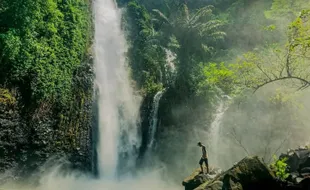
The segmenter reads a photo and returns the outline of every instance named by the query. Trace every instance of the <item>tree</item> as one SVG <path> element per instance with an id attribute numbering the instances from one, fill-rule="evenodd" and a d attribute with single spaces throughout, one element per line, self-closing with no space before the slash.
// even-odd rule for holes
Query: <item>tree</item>
<path id="1" fill-rule="evenodd" d="M 88 7 L 88 2 L 83 0 L 65 1 L 45 0 L 47 1 L 31 0 L 20 1 L 16 0 L 9 1 L 5 0 L 1 2 L 0 11 L 0 23 L 1 27 L 0 32 L 0 70 L 3 74 L 0 78 L 2 83 L 18 86 L 21 90 L 22 95 L 28 104 L 30 102 L 36 103 L 46 100 L 64 102 L 68 100 L 72 85 L 73 72 L 78 68 L 82 61 L 84 61 L 87 49 L 90 42 L 90 30 L 91 26 L 90 11 Z"/>
<path id="2" fill-rule="evenodd" d="M 207 60 L 212 54 L 214 47 L 218 40 L 223 39 L 225 33 L 221 31 L 221 27 L 225 24 L 220 20 L 216 19 L 212 12 L 212 6 L 203 7 L 192 13 L 189 10 L 186 4 L 183 4 L 178 11 L 168 17 L 164 15 L 161 11 L 155 9 L 154 12 L 162 26 L 161 30 L 162 36 L 161 42 L 163 46 L 172 50 L 176 53 L 178 59 L 176 84 L 178 89 L 182 92 L 187 92 L 190 94 L 194 92 L 194 89 L 197 84 L 191 75 L 193 75 L 195 70 L 198 66 L 198 63 L 203 60 Z"/>
<path id="3" fill-rule="evenodd" d="M 265 12 L 265 14 L 267 18 L 276 19 L 281 19 L 286 20 L 288 17 L 288 21 L 292 21 L 297 17 L 299 16 L 302 9 L 305 9 L 310 8 L 310 5 L 308 0 L 274 0 L 272 3 L 271 9 Z"/>
<path id="4" fill-rule="evenodd" d="M 223 62 L 219 64 L 215 63 L 209 63 L 202 68 L 203 73 L 205 79 L 201 81 L 199 85 L 201 89 L 204 86 L 211 86 L 219 88 L 226 94 L 230 95 L 231 94 L 236 90 L 236 86 L 231 84 L 234 84 L 237 79 L 237 77 L 234 72 L 233 70 L 228 67 L 223 63 Z"/>
<path id="5" fill-rule="evenodd" d="M 310 49 L 309 51 L 310 43 L 310 10 L 303 10 L 299 17 L 289 25 L 288 30 L 287 45 L 283 48 L 277 45 L 272 45 L 267 48 L 260 51 L 247 52 L 238 62 L 234 67 L 237 75 L 241 76 L 239 81 L 249 87 L 254 88 L 255 91 L 268 84 L 279 81 L 285 81 L 287 85 L 290 85 L 299 89 L 299 90 L 304 89 L 310 86 Z"/>
<path id="6" fill-rule="evenodd" d="M 165 77 L 164 63 L 165 65 L 165 53 L 162 47 L 157 43 L 158 34 L 153 27 L 153 23 L 151 21 L 151 16 L 144 6 L 133 0 L 128 3 L 127 10 L 126 12 L 127 16 L 126 30 L 128 30 L 127 35 L 127 39 L 130 45 L 128 53 L 130 66 L 131 66 L 133 79 L 136 81 L 139 88 L 143 92 L 141 93 L 145 95 L 149 93 L 154 93 L 162 89 L 162 84 L 165 80 L 164 75 Z"/>

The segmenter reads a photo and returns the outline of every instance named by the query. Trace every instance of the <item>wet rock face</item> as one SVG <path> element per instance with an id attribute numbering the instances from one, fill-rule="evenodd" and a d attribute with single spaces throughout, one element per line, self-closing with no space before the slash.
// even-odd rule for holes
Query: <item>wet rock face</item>
<path id="1" fill-rule="evenodd" d="M 10 178 L 29 177 L 29 172 L 35 171 L 47 161 L 53 158 L 65 158 L 69 160 L 72 168 L 86 171 L 90 171 L 92 160 L 91 156 L 92 152 L 91 130 L 92 126 L 91 120 L 92 106 L 90 99 L 82 105 L 79 112 L 69 115 L 61 124 L 53 109 L 46 111 L 46 115 L 42 115 L 43 111 L 40 110 L 40 115 L 33 114 L 29 116 L 25 114 L 25 109 L 19 98 L 18 94 L 12 90 L 0 88 L 0 173 L 12 173 L 5 178 Z M 4 179 L 0 178 L 0 183 Z M 47 110 L 44 106 L 43 109 Z"/>
<path id="2" fill-rule="evenodd" d="M 13 94 L 6 89 L 0 89 L 0 147 L 0 155 L 1 159 L 0 164 L 0 173 L 4 172 L 8 168 L 16 167 L 19 161 L 26 159 L 22 154 L 27 146 L 27 137 L 30 132 L 27 128 L 23 122 L 17 109 L 17 102 Z"/>
<path id="3" fill-rule="evenodd" d="M 141 127 L 141 135 L 142 139 L 141 140 L 141 144 L 139 152 L 139 162 L 138 160 L 139 166 L 141 166 L 146 163 L 143 163 L 143 159 L 147 150 L 148 140 L 150 138 L 149 135 L 149 131 L 151 115 L 152 106 L 153 98 L 153 94 L 145 97 L 144 98 L 140 108 Z"/>

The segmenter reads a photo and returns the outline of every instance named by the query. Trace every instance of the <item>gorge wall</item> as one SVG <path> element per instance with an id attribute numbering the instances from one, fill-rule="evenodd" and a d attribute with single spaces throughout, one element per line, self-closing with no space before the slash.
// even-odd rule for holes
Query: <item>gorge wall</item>
<path id="1" fill-rule="evenodd" d="M 95 150 L 93 146 L 95 138 L 93 137 L 96 124 L 93 85 L 93 63 L 90 48 L 92 35 L 91 8 L 91 1 L 77 1 L 68 2 L 42 1 L 2 1 L 0 10 L 1 18 L 0 43 L 1 60 L 0 65 L 0 153 L 1 157 L 0 166 L 1 173 L 11 171 L 12 178 L 29 177 L 29 173 L 37 169 L 49 160 L 64 158 L 70 161 L 70 168 L 91 172 L 94 167 Z"/>

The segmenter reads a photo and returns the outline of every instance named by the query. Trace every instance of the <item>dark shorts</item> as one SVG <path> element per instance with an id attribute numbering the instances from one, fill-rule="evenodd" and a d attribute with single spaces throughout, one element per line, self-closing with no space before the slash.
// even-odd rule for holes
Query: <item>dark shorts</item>
<path id="1" fill-rule="evenodd" d="M 202 165 L 203 163 L 204 161 L 207 166 L 208 164 L 208 159 L 206 158 L 201 158 L 199 162 L 199 165 Z"/>

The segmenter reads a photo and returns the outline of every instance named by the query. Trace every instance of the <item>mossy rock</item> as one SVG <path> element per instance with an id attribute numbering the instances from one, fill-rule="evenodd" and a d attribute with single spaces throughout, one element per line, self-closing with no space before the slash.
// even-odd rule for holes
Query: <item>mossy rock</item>
<path id="1" fill-rule="evenodd" d="M 236 164 L 230 169 L 214 178 L 214 180 L 203 183 L 194 190 L 242 190 L 265 189 L 277 189 L 276 186 L 277 186 L 274 173 L 263 163 L 261 161 L 258 157 L 247 157 L 243 159 Z"/>
<path id="2" fill-rule="evenodd" d="M 210 183 L 207 182 L 194 189 L 195 190 L 206 190 L 204 189 L 213 190 L 222 190 L 223 182 L 221 181 L 214 181 Z"/>
<path id="3" fill-rule="evenodd" d="M 7 89 L 0 88 L 0 104 L 9 105 L 14 105 L 16 102 L 16 100 L 13 94 Z"/>
<path id="4" fill-rule="evenodd" d="M 205 184 L 211 181 L 212 181 L 213 177 L 207 174 L 202 174 L 200 168 L 197 168 L 192 174 L 185 179 L 183 180 L 182 184 L 185 188 L 185 190 L 192 190 L 198 187 L 203 184 Z M 216 168 L 209 167 L 210 173 L 216 174 Z M 204 166 L 204 171 L 208 170 L 205 167 Z"/>
<path id="5" fill-rule="evenodd" d="M 264 164 L 263 164 L 257 156 L 253 157 L 247 157 L 242 160 L 229 170 L 227 171 L 223 177 L 223 185 L 222 189 L 225 190 L 238 190 L 253 189 L 255 186 L 255 189 L 260 188 L 268 187 L 272 186 L 275 180 L 275 177 L 273 172 L 271 172 L 269 168 Z"/>

